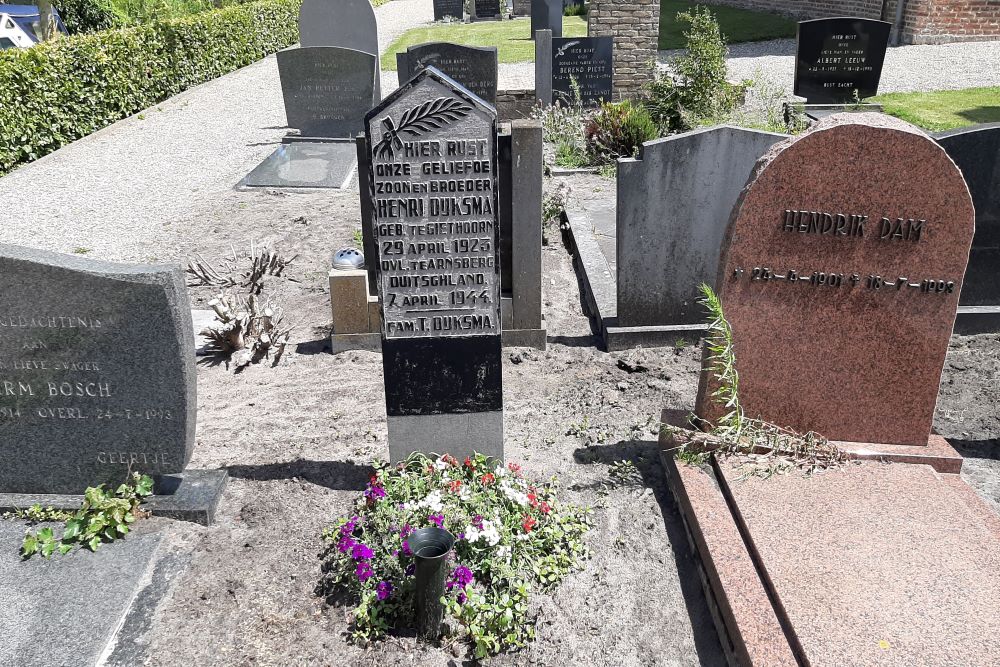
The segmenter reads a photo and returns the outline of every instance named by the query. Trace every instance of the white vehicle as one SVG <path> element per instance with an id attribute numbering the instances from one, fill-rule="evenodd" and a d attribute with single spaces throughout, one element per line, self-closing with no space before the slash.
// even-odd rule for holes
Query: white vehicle
<path id="1" fill-rule="evenodd" d="M 29 5 L 20 5 L 0 4 L 0 49 L 17 48 L 28 48 L 40 42 L 40 13 L 37 6 Z M 54 6 L 52 10 L 57 30 L 63 34 L 67 32 L 57 11 Z"/>

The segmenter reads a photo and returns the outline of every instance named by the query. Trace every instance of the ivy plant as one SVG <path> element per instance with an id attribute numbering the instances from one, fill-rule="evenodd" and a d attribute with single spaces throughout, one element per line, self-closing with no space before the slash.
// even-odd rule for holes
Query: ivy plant
<path id="1" fill-rule="evenodd" d="M 102 485 L 85 489 L 83 505 L 71 514 L 46 512 L 39 506 L 34 506 L 24 513 L 25 517 L 41 520 L 57 517 L 67 517 L 61 534 L 58 538 L 52 527 L 47 526 L 35 531 L 27 531 L 21 546 L 21 558 L 28 559 L 37 553 L 48 559 L 57 551 L 61 556 L 76 548 L 85 548 L 95 552 L 102 544 L 125 537 L 140 514 L 139 509 L 145 498 L 153 494 L 153 480 L 150 476 L 133 473 L 131 481 L 122 484 L 112 493 Z"/>

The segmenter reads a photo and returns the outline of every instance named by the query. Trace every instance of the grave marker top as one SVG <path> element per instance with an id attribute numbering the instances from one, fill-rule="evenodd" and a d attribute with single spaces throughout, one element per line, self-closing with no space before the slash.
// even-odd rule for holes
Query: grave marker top
<path id="1" fill-rule="evenodd" d="M 378 56 L 379 52 L 376 16 L 369 0 L 304 0 L 299 15 L 300 47 L 337 47 L 353 49 Z"/>
<path id="2" fill-rule="evenodd" d="M 723 243 L 717 289 L 733 332 L 741 401 L 746 414 L 803 432 L 813 430 L 833 440 L 891 444 L 927 445 L 943 365 L 954 322 L 974 228 L 972 201 L 961 173 L 940 147 L 912 125 L 880 114 L 839 114 L 823 120 L 810 132 L 774 146 L 760 162 L 735 208 Z M 714 384 L 702 376 L 697 405 L 698 414 L 710 420 L 718 418 L 721 409 L 710 399 Z"/>
<path id="3" fill-rule="evenodd" d="M 123 483 L 131 471 L 162 475 L 182 472 L 191 456 L 195 440 L 196 393 L 193 330 L 184 277 L 178 267 L 129 266 L 0 244 L 0 493 L 82 493 L 87 486 Z"/>
<path id="4" fill-rule="evenodd" d="M 852 101 L 856 90 L 860 99 L 876 96 L 886 51 L 891 26 L 889 22 L 857 18 L 826 18 L 799 22 L 797 32 L 797 50 L 794 85 L 794 93 L 807 99 L 808 103 L 844 103 Z"/>

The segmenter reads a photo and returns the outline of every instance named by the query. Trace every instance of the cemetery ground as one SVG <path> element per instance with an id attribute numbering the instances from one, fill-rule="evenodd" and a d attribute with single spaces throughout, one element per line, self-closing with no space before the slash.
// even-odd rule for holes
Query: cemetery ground
<path id="1" fill-rule="evenodd" d="M 950 91 L 940 91 L 905 93 L 890 93 L 876 97 L 873 101 L 883 105 L 885 112 L 931 131 L 942 131 L 974 124 L 1000 122 L 1000 87 L 985 87 Z"/>

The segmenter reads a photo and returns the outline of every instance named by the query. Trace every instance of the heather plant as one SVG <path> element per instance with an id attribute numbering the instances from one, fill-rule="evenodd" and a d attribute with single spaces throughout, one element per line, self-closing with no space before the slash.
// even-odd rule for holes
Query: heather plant
<path id="1" fill-rule="evenodd" d="M 557 166 L 568 168 L 577 168 L 587 166 L 590 159 L 584 134 L 584 130 L 590 115 L 583 106 L 578 83 L 574 78 L 571 82 L 573 93 L 573 100 L 569 103 L 561 103 L 538 107 L 532 115 L 542 123 L 544 140 L 554 145 L 554 161 Z"/>
<path id="2" fill-rule="evenodd" d="M 657 138 L 658 134 L 656 126 L 646 109 L 630 101 L 626 100 L 618 103 L 604 103 L 589 121 L 586 127 L 585 134 L 588 150 L 597 164 L 606 164 L 615 162 L 618 158 L 632 158 L 637 156 L 643 143 Z"/>
<path id="3" fill-rule="evenodd" d="M 415 564 L 407 539 L 417 529 L 436 525 L 450 531 L 456 538 L 445 591 L 446 634 L 451 641 L 466 641 L 477 659 L 526 645 L 534 636 L 534 620 L 529 610 L 532 595 L 554 589 L 569 573 L 581 567 L 588 551 L 582 540 L 589 526 L 589 510 L 562 503 L 557 497 L 557 482 L 535 483 L 524 477 L 518 464 L 504 464 L 478 454 L 461 462 L 453 457 L 414 454 L 398 465 L 379 465 L 351 515 L 340 519 L 322 535 L 327 543 L 319 592 L 328 596 L 345 595 L 354 603 L 352 639 L 364 642 L 377 639 L 395 630 L 414 626 Z"/>

